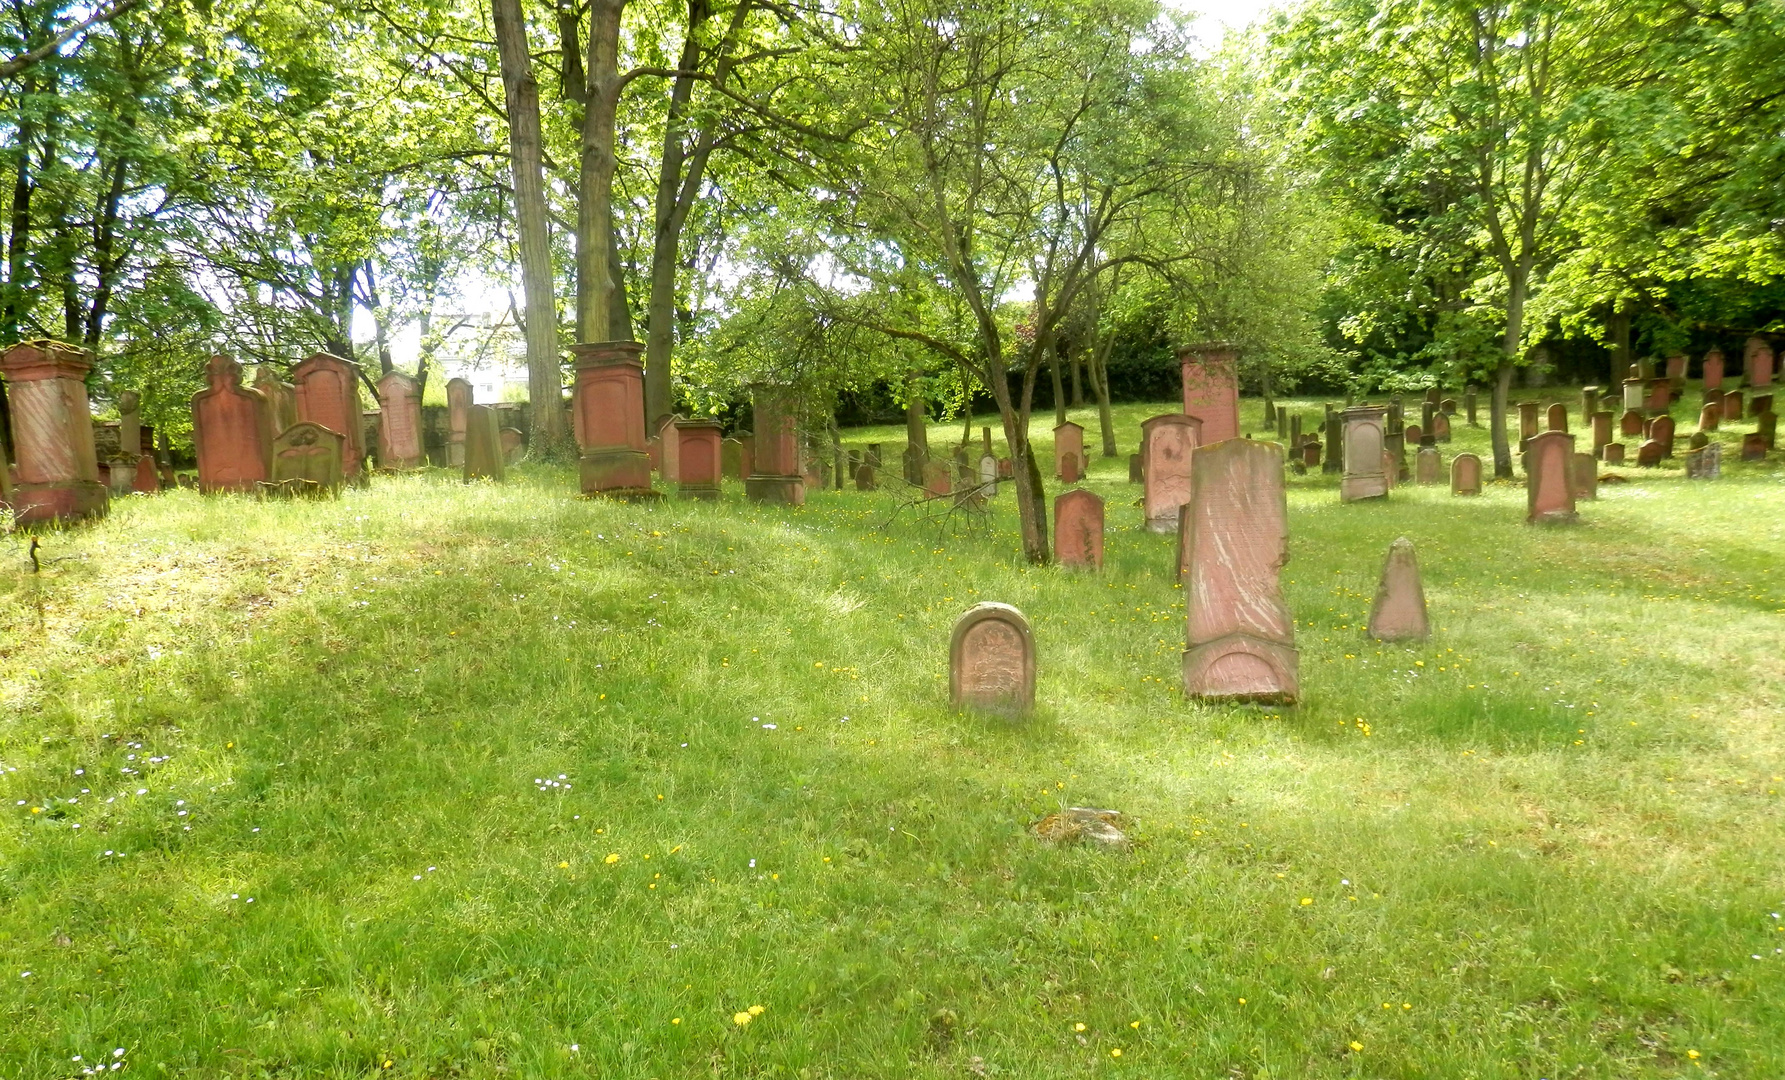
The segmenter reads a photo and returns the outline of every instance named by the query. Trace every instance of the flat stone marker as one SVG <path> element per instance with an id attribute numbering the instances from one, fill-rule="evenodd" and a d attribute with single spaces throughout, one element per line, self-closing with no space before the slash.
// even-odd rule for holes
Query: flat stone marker
<path id="1" fill-rule="evenodd" d="M 1183 672 L 1185 694 L 1201 699 L 1293 704 L 1299 695 L 1298 661 L 1291 616 L 1280 591 L 1279 572 L 1287 562 L 1287 511 L 1282 450 L 1274 444 L 1237 439 L 1198 448 L 1194 458 L 1192 492 L 1184 526 L 1187 627 Z"/>
<path id="2" fill-rule="evenodd" d="M 1104 500 L 1091 491 L 1076 488 L 1059 496 L 1054 503 L 1054 532 L 1055 560 L 1060 566 L 1087 567 L 1100 570 L 1103 562 L 1104 521 Z"/>
<path id="3" fill-rule="evenodd" d="M 1069 483 L 1076 482 L 1077 473 L 1069 480 L 1066 473 L 1068 457 L 1072 458 L 1075 469 L 1081 468 L 1084 454 L 1083 429 L 1081 425 L 1069 421 L 1064 424 L 1055 427 L 1053 431 L 1055 440 L 1054 448 L 1056 469 L 1056 477 Z"/>
<path id="4" fill-rule="evenodd" d="M 805 486 L 801 469 L 795 416 L 788 388 L 764 386 L 753 391 L 754 433 L 752 444 L 753 470 L 745 479 L 746 496 L 754 501 L 804 505 Z M 946 466 L 938 463 L 944 485 L 948 475 Z"/>
<path id="5" fill-rule="evenodd" d="M 1211 342 L 1188 346 L 1179 352 L 1183 389 L 1184 413 L 1201 421 L 1198 442 L 1203 445 L 1240 437 L 1237 353 L 1231 343 Z"/>
<path id="6" fill-rule="evenodd" d="M 643 345 L 632 342 L 573 343 L 570 347 L 575 375 L 572 396 L 573 431 L 579 450 L 579 489 L 583 494 L 626 498 L 652 495 L 652 466 L 645 425 L 642 360 Z M 464 462 L 462 443 L 458 463 Z"/>
<path id="7" fill-rule="evenodd" d="M 1572 480 L 1575 500 L 1593 500 L 1597 498 L 1598 460 L 1591 454 L 1578 452 L 1573 455 L 1573 465 Z"/>
<path id="8" fill-rule="evenodd" d="M 1345 502 L 1385 496 L 1393 485 L 1384 466 L 1386 409 L 1379 406 L 1354 406 L 1343 410 L 1343 477 L 1341 481 L 1341 499 Z"/>
<path id="9" fill-rule="evenodd" d="M 1191 499 L 1192 465 L 1195 452 L 1202 443 L 1203 422 L 1197 417 L 1185 414 L 1163 414 L 1144 421 L 1142 425 L 1143 469 L 1143 508 L 1146 530 L 1159 533 L 1177 532 L 1181 507 Z"/>
<path id="10" fill-rule="evenodd" d="M 1565 404 L 1558 402 L 1550 405 L 1547 411 L 1546 418 L 1548 430 L 1568 432 L 1568 412 Z"/>
<path id="11" fill-rule="evenodd" d="M 1560 432 L 1543 432 L 1531 440 L 1527 485 L 1528 507 L 1527 521 L 1531 523 L 1564 523 L 1576 520 L 1571 474 L 1574 451 L 1574 436 Z"/>
<path id="12" fill-rule="evenodd" d="M 1368 636 L 1381 641 L 1426 640 L 1430 635 L 1430 625 L 1414 545 L 1408 538 L 1400 537 L 1391 544 L 1385 560 L 1368 623 Z"/>
<path id="13" fill-rule="evenodd" d="M 208 388 L 195 394 L 191 400 L 199 489 L 206 494 L 229 491 L 247 492 L 272 479 L 273 432 L 270 411 L 264 398 L 241 386 L 241 367 L 229 356 L 214 356 L 206 367 Z"/>
<path id="14" fill-rule="evenodd" d="M 277 436 L 272 445 L 271 486 L 292 493 L 314 492 L 318 494 L 333 494 L 339 490 L 344 480 L 342 457 L 345 451 L 345 436 L 319 423 L 311 421 L 301 421 Z"/>
<path id="15" fill-rule="evenodd" d="M 40 340 L 10 346 L 0 357 L 0 373 L 7 385 L 18 477 L 10 499 L 16 522 L 21 525 L 104 516 L 109 506 L 110 489 L 101 481 L 85 379 L 91 367 L 91 353 L 56 341 Z M 0 471 L 7 467 L 0 458 Z"/>
<path id="16" fill-rule="evenodd" d="M 950 699 L 952 707 L 1016 716 L 1026 715 L 1034 707 L 1036 672 L 1036 650 L 1029 622 L 1016 607 L 998 603 L 979 603 L 962 614 L 954 624 L 950 648 Z"/>
<path id="17" fill-rule="evenodd" d="M 723 475 L 721 455 L 722 427 L 715 421 L 681 420 L 676 422 L 674 430 L 679 445 L 676 457 L 679 471 L 677 478 L 677 495 L 684 498 L 716 499 L 720 497 Z"/>
<path id="18" fill-rule="evenodd" d="M 364 419 L 355 367 L 346 360 L 326 353 L 314 353 L 298 364 L 293 370 L 297 414 L 300 421 L 315 423 L 343 435 L 341 468 L 344 480 L 357 482 L 364 478 L 366 452 Z"/>
<path id="19" fill-rule="evenodd" d="M 1625 461 L 1625 446 L 1619 442 L 1614 442 L 1605 445 L 1602 449 L 1602 461 L 1608 465 L 1622 465 Z"/>
<path id="20" fill-rule="evenodd" d="M 426 462 L 422 439 L 421 388 L 416 380 L 401 372 L 392 371 L 377 382 L 381 415 L 380 436 L 380 462 L 387 469 L 406 470 L 415 468 Z"/>
<path id="21" fill-rule="evenodd" d="M 1443 467 L 1441 453 L 1433 447 L 1423 445 L 1416 454 L 1415 483 L 1422 485 L 1436 485 L 1443 483 Z"/>
<path id="22" fill-rule="evenodd" d="M 1478 455 L 1466 452 L 1454 455 L 1451 465 L 1451 478 L 1452 494 L 1456 496 L 1473 496 L 1481 494 L 1481 460 Z"/>
<path id="23" fill-rule="evenodd" d="M 1644 421 L 1642 414 L 1639 410 L 1626 409 L 1620 419 L 1620 434 L 1627 437 L 1638 436 L 1643 433 Z"/>

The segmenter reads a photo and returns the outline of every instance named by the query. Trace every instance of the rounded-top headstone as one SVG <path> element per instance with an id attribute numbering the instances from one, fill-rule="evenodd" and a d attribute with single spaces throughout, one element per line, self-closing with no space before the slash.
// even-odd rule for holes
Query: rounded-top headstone
<path id="1" fill-rule="evenodd" d="M 1036 659 L 1033 634 L 1027 618 L 1014 606 L 986 601 L 969 609 L 956 620 L 950 644 L 950 700 L 953 707 L 1022 716 L 1032 709 L 1035 695 Z"/>

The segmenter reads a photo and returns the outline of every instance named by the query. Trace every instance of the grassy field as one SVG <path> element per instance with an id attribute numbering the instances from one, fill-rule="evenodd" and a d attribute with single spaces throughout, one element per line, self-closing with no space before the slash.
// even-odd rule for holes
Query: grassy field
<path id="1" fill-rule="evenodd" d="M 44 538 L 35 575 L 16 535 L 0 551 L 0 1075 L 539 1077 L 1777 1077 L 1785 1074 L 1784 473 L 1726 456 L 1723 481 L 1687 484 L 1676 469 L 1624 469 L 1570 528 L 1526 527 L 1522 486 L 1500 483 L 1472 501 L 1409 485 L 1383 503 L 1340 506 L 1333 477 L 1292 477 L 1288 597 L 1297 619 L 1305 702 L 1295 709 L 1210 708 L 1179 693 L 1183 624 L 1170 538 L 1143 532 L 1125 457 L 1154 406 L 1119 410 L 1123 458 L 1096 457 L 1088 484 L 1109 499 L 1106 569 L 1100 577 L 1020 564 L 1011 495 L 998 499 L 989 535 L 944 537 L 895 523 L 890 493 L 815 493 L 805 509 L 751 506 L 731 482 L 722 503 L 633 506 L 576 500 L 570 472 L 520 466 L 505 486 L 465 486 L 442 472 L 386 480 L 319 505 L 171 495 L 122 500 L 100 525 Z M 1017 604 L 1034 622 L 1041 664 L 1037 715 L 1021 725 L 950 713 L 945 703 L 947 633 L 961 609 L 992 598 Z M 1377 646 L 1361 633 L 1385 548 L 1400 534 L 1417 543 L 1437 634 L 1420 648 Z M 1132 818 L 1127 852 L 1047 847 L 1027 827 L 1063 805 L 1114 807 Z M 850 444 L 881 440 L 895 463 L 903 429 L 848 432 Z M 1453 450 L 1487 447 L 1459 418 Z"/>

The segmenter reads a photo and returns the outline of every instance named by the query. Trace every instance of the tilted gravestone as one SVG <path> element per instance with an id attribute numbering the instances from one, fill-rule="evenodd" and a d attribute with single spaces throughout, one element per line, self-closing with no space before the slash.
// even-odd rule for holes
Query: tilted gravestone
<path id="1" fill-rule="evenodd" d="M 206 367 L 208 388 L 193 395 L 191 406 L 199 488 L 202 493 L 255 491 L 259 484 L 271 480 L 274 433 L 271 428 L 271 412 L 262 396 L 241 386 L 241 367 L 229 356 L 214 356 Z"/>
<path id="2" fill-rule="evenodd" d="M 1184 414 L 1165 414 L 1150 418 L 1142 423 L 1143 469 L 1143 509 L 1146 529 L 1163 534 L 1177 531 L 1180 509 L 1191 497 L 1193 457 L 1202 443 L 1203 422 L 1197 417 Z"/>
<path id="3" fill-rule="evenodd" d="M 1424 640 L 1431 636 L 1428 613 L 1413 543 L 1404 536 L 1392 542 L 1386 557 L 1368 622 L 1368 636 L 1383 641 Z"/>
<path id="4" fill-rule="evenodd" d="M 962 614 L 954 624 L 950 647 L 950 699 L 952 707 L 1018 716 L 1031 712 L 1035 701 L 1036 657 L 1034 638 L 1028 621 L 1016 607 L 997 603 L 979 603 Z"/>
<path id="5" fill-rule="evenodd" d="M 1183 674 L 1185 694 L 1202 699 L 1292 703 L 1298 698 L 1298 655 L 1294 646 L 1293 623 L 1280 589 L 1279 572 L 1288 559 L 1288 524 L 1282 450 L 1273 444 L 1236 439 L 1199 448 L 1194 456 L 1192 489 L 1184 523 L 1186 634 Z"/>
<path id="6" fill-rule="evenodd" d="M 1636 463 L 1640 467 L 1655 467 L 1659 465 L 1663 457 L 1661 444 L 1653 439 L 1645 439 L 1638 447 Z"/>
<path id="7" fill-rule="evenodd" d="M 1687 479 L 1720 479 L 1721 442 L 1708 442 L 1704 445 L 1692 448 L 1684 455 L 1685 473 Z"/>
<path id="8" fill-rule="evenodd" d="M 341 487 L 344 477 L 342 458 L 345 452 L 345 436 L 319 423 L 311 421 L 301 421 L 277 435 L 272 448 L 271 487 L 285 493 L 296 494 L 334 494 Z"/>
<path id="9" fill-rule="evenodd" d="M 1661 459 L 1671 458 L 1674 453 L 1675 423 L 1672 417 L 1664 414 L 1653 418 L 1648 425 L 1648 438 L 1659 444 Z"/>
<path id="10" fill-rule="evenodd" d="M 1104 534 L 1104 500 L 1091 491 L 1075 489 L 1059 496 L 1054 502 L 1054 541 L 1056 562 L 1063 566 L 1101 568 L 1103 560 Z"/>
<path id="11" fill-rule="evenodd" d="M 55 341 L 41 340 L 13 345 L 0 354 L 0 373 L 7 386 L 18 481 L 10 496 L 15 521 L 20 525 L 57 521 L 70 521 L 103 516 L 109 507 L 110 491 L 101 481 L 85 379 L 92 366 L 92 355 L 85 350 Z M 0 456 L 0 472 L 8 468 Z"/>
<path id="12" fill-rule="evenodd" d="M 1448 443 L 1452 441 L 1451 426 L 1449 416 L 1442 412 L 1438 412 L 1433 419 L 1432 433 L 1437 442 Z"/>
<path id="13" fill-rule="evenodd" d="M 1459 496 L 1472 496 L 1481 494 L 1481 460 L 1478 455 L 1471 453 L 1461 453 L 1452 458 L 1451 477 L 1452 494 Z"/>
<path id="14" fill-rule="evenodd" d="M 1354 406 L 1344 410 L 1343 457 L 1343 477 L 1341 481 L 1341 500 L 1347 502 L 1386 495 L 1393 484 L 1383 460 L 1386 452 L 1384 427 L 1387 410 L 1379 406 Z"/>
<path id="15" fill-rule="evenodd" d="M 1721 401 L 1704 403 L 1699 417 L 1698 430 L 1707 432 L 1719 430 L 1722 413 Z"/>
<path id="16" fill-rule="evenodd" d="M 1574 436 L 1561 432 L 1543 432 L 1531 440 L 1527 476 L 1527 521 L 1531 523 L 1566 523 L 1576 519 L 1571 473 L 1574 450 Z"/>
<path id="17" fill-rule="evenodd" d="M 489 479 L 500 482 L 505 479 L 505 463 L 501 448 L 497 413 L 488 406 L 474 405 L 468 409 L 463 480 Z"/>

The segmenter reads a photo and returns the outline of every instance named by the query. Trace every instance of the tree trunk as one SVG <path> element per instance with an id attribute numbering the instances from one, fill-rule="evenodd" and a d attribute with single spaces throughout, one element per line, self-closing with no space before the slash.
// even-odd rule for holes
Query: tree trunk
<path id="1" fill-rule="evenodd" d="M 1067 405 L 1057 349 L 1047 347 L 1046 354 L 1050 370 L 1055 410 L 1055 428 L 1067 423 Z"/>
<path id="2" fill-rule="evenodd" d="M 111 183 L 97 201 L 93 260 L 96 282 L 93 298 L 87 314 L 85 331 L 82 341 L 83 346 L 91 352 L 97 353 L 110 300 L 114 290 L 120 261 L 114 254 L 118 214 L 129 164 L 129 157 L 121 155 L 113 166 Z"/>
<path id="3" fill-rule="evenodd" d="M 1107 360 L 1113 336 L 1105 334 L 1090 355 L 1089 370 L 1093 391 L 1097 399 L 1103 456 L 1107 458 L 1119 457 L 1119 450 L 1116 438 L 1107 374 Z"/>
<path id="4" fill-rule="evenodd" d="M 1631 363 L 1631 316 L 1624 302 L 1619 301 L 1610 321 L 1611 353 L 1611 378 L 1607 392 L 1614 395 L 1620 392 L 1623 380 L 1628 377 L 1628 370 Z"/>
<path id="5" fill-rule="evenodd" d="M 1495 373 L 1495 379 L 1490 397 L 1490 429 L 1496 478 L 1510 479 L 1514 475 L 1512 466 L 1507 426 L 1507 415 L 1509 392 L 1515 369 L 1511 359 L 1502 360 Z"/>
<path id="6" fill-rule="evenodd" d="M 14 141 L 18 160 L 12 197 L 7 250 L 7 276 L 0 313 L 0 345 L 9 345 L 20 340 L 24 311 L 27 306 L 24 291 L 31 225 L 31 200 L 35 189 L 31 167 L 31 145 L 35 138 L 35 128 L 28 111 L 18 115 Z M 33 93 L 36 80 L 28 78 L 23 92 Z"/>
<path id="7" fill-rule="evenodd" d="M 626 0 L 591 0 L 587 58 L 588 87 L 581 137 L 576 247 L 577 269 L 577 329 L 579 342 L 609 341 L 613 282 L 610 277 L 612 186 L 616 164 L 615 143 L 617 100 L 619 89 L 618 54 L 619 27 Z"/>
<path id="8" fill-rule="evenodd" d="M 492 10 L 504 86 L 526 315 L 525 324 L 532 446 L 540 457 L 569 456 L 575 451 L 569 443 L 562 405 L 562 369 L 558 355 L 556 306 L 543 169 L 542 142 L 537 83 L 533 71 L 520 0 L 492 0 Z"/>
<path id="9" fill-rule="evenodd" d="M 1506 326 L 1503 341 L 1503 356 L 1496 375 L 1491 401 L 1490 423 L 1496 478 L 1511 479 L 1513 475 L 1507 420 L 1509 393 L 1522 339 L 1522 322 L 1530 271 L 1519 264 L 1510 268 Z"/>
<path id="10" fill-rule="evenodd" d="M 1082 407 L 1083 401 L 1081 386 L 1082 350 L 1074 348 L 1070 350 L 1071 354 L 1070 366 L 1071 374 L 1071 404 L 1074 409 Z"/>
<path id="11" fill-rule="evenodd" d="M 827 426 L 831 445 L 833 468 L 833 489 L 839 491 L 844 489 L 844 478 L 846 473 L 845 458 L 840 439 L 840 432 L 834 414 L 827 419 Z"/>
<path id="12" fill-rule="evenodd" d="M 1019 513 L 1019 526 L 1024 558 L 1033 565 L 1046 565 L 1050 560 L 1051 555 L 1046 522 L 1046 501 L 1041 472 L 1028 437 L 1029 424 L 1027 410 L 1020 410 L 1011 402 L 1008 389 L 994 385 L 993 391 L 1013 461 L 1013 480 Z"/>

